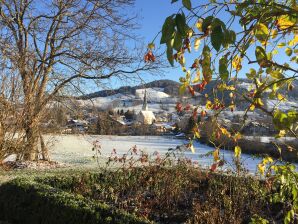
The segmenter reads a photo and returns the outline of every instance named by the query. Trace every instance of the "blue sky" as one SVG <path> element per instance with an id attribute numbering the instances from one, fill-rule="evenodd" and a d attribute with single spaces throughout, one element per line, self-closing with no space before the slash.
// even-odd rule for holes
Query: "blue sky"
<path id="1" fill-rule="evenodd" d="M 182 1 L 180 0 L 172 5 L 170 0 L 136 0 L 136 4 L 134 9 L 132 9 L 132 13 L 137 13 L 139 17 L 139 23 L 140 29 L 136 30 L 136 34 L 143 38 L 144 44 L 145 45 L 152 41 L 155 36 L 161 29 L 165 18 L 172 14 L 177 12 L 182 6 Z M 153 76 L 149 74 L 142 74 L 142 79 L 148 82 L 153 80 L 162 79 L 170 79 L 178 81 L 180 76 L 185 76 L 181 69 L 177 64 L 177 68 L 169 68 L 164 71 L 163 77 L 157 74 Z M 119 81 L 113 80 L 110 84 L 110 88 L 116 88 L 122 85 L 134 85 L 138 83 L 131 84 L 127 80 L 123 81 Z M 245 74 L 249 69 L 253 67 L 257 68 L 257 67 L 249 65 L 249 67 L 245 61 L 242 63 L 243 68 L 238 75 L 239 78 L 243 78 L 246 77 Z M 196 56 L 201 53 L 201 47 L 198 52 L 192 52 L 192 54 L 186 57 L 189 57 L 187 67 L 193 61 Z M 256 46 L 261 44 L 257 43 L 254 43 L 255 46 L 250 49 L 248 50 L 248 54 L 254 57 L 254 50 Z M 224 21 L 228 19 L 227 15 L 224 11 L 223 14 L 219 14 L 218 17 Z M 242 28 L 238 25 L 234 25 L 230 28 L 239 32 Z M 284 53 L 278 56 L 281 61 L 288 60 L 288 58 L 284 56 Z M 155 42 L 156 45 L 159 45 L 160 35 Z M 202 0 L 199 4 L 203 4 L 206 0 Z M 186 9 L 184 13 L 187 13 Z"/>
<path id="2" fill-rule="evenodd" d="M 177 12 L 182 5 L 181 1 L 171 5 L 171 0 L 136 0 L 136 6 L 135 8 L 140 17 L 140 30 L 137 31 L 139 35 L 140 35 L 144 38 L 144 42 L 147 43 L 151 42 L 156 35 L 161 29 L 164 22 L 165 18 L 172 14 Z M 144 74 L 143 78 L 147 81 L 158 79 L 171 79 L 177 81 L 179 80 L 179 77 L 183 75 L 180 67 L 176 68 L 170 68 L 165 70 L 163 76 L 159 76 L 155 77 L 148 74 Z M 155 40 L 157 46 L 159 44 L 160 36 Z"/>

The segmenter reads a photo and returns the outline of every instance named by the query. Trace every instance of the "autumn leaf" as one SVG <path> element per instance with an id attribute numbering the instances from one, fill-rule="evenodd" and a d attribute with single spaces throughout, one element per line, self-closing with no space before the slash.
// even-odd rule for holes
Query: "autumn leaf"
<path id="1" fill-rule="evenodd" d="M 195 154 L 195 149 L 192 143 L 191 145 L 190 143 L 189 148 L 193 154 L 194 152 Z"/>
<path id="2" fill-rule="evenodd" d="M 256 25 L 254 30 L 254 34 L 257 39 L 264 45 L 268 37 L 269 33 L 267 26 L 264 24 L 260 23 Z"/>
<path id="3" fill-rule="evenodd" d="M 206 105 L 206 109 L 211 109 L 212 107 L 212 102 L 209 100 L 207 100 Z"/>
<path id="4" fill-rule="evenodd" d="M 265 171 L 265 165 L 263 163 L 259 163 L 261 164 L 258 164 L 258 170 L 261 175 L 264 175 Z"/>
<path id="5" fill-rule="evenodd" d="M 214 150 L 213 154 L 213 158 L 215 162 L 219 161 L 220 160 L 219 153 L 219 149 L 218 148 Z"/>
<path id="6" fill-rule="evenodd" d="M 234 152 L 234 156 L 237 158 L 240 158 L 241 154 L 241 150 L 240 146 L 235 146 Z"/>
<path id="7" fill-rule="evenodd" d="M 277 27 L 281 30 L 282 30 L 290 28 L 295 25 L 296 22 L 297 24 L 297 18 L 293 17 L 290 17 L 290 15 L 283 15 L 279 17 L 278 16 L 277 23 L 276 21 Z"/>
<path id="8" fill-rule="evenodd" d="M 242 68 L 241 61 L 242 63 L 242 58 L 238 55 L 236 55 L 233 60 L 232 63 L 233 68 L 236 69 L 237 72 L 241 70 Z"/>
<path id="9" fill-rule="evenodd" d="M 211 171 L 213 172 L 217 169 L 218 165 L 219 164 L 215 163 L 211 165 L 210 170 Z"/>
<path id="10" fill-rule="evenodd" d="M 199 130 L 197 128 L 194 132 L 195 137 L 199 139 L 201 137 L 200 134 Z"/>
<path id="11" fill-rule="evenodd" d="M 285 52 L 287 56 L 291 56 L 293 51 L 292 49 L 288 47 L 288 48 L 285 49 Z"/>
<path id="12" fill-rule="evenodd" d="M 203 20 L 201 19 L 199 19 L 196 24 L 197 29 L 201 32 L 203 31 L 202 28 Z"/>
<path id="13" fill-rule="evenodd" d="M 225 128 L 220 128 L 221 131 L 223 135 L 228 136 L 226 137 L 231 137 L 231 135 L 229 131 Z"/>
<path id="14" fill-rule="evenodd" d="M 153 43 L 149 43 L 147 47 L 149 48 L 147 49 L 153 50 L 155 48 L 155 44 Z"/>
<path id="15" fill-rule="evenodd" d="M 255 52 L 255 54 L 257 61 L 258 62 L 260 66 L 265 67 L 267 59 L 267 55 L 265 51 L 262 47 L 258 46 L 257 45 Z"/>
<path id="16" fill-rule="evenodd" d="M 201 38 L 196 38 L 194 42 L 194 49 L 197 50 L 199 49 Z"/>

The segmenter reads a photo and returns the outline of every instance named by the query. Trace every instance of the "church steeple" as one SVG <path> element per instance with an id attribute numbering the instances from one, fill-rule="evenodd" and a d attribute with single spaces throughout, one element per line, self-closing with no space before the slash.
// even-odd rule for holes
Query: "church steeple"
<path id="1" fill-rule="evenodd" d="M 142 110 L 145 111 L 149 110 L 148 109 L 147 100 L 147 92 L 145 88 L 144 98 Z"/>

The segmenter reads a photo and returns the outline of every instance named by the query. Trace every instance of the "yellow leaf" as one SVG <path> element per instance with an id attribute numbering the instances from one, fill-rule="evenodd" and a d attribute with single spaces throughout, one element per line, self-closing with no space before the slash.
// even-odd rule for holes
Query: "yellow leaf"
<path id="1" fill-rule="evenodd" d="M 206 105 L 206 109 L 211 109 L 212 107 L 212 102 L 209 100 L 207 100 Z"/>
<path id="2" fill-rule="evenodd" d="M 200 138 L 200 136 L 201 138 L 200 133 L 198 129 L 197 130 L 196 129 L 194 133 L 196 138 Z"/>
<path id="3" fill-rule="evenodd" d="M 259 41 L 263 44 L 267 40 L 269 32 L 267 26 L 264 24 L 260 23 L 256 25 L 254 30 L 254 34 Z"/>
<path id="4" fill-rule="evenodd" d="M 234 136 L 234 140 L 237 141 L 242 138 L 242 136 L 240 132 L 237 132 Z"/>
<path id="5" fill-rule="evenodd" d="M 179 61 L 180 65 L 184 67 L 185 65 L 185 57 L 182 55 L 179 59 Z"/>
<path id="6" fill-rule="evenodd" d="M 282 94 L 278 93 L 277 95 L 277 99 L 280 101 L 286 101 L 286 99 Z"/>
<path id="7" fill-rule="evenodd" d="M 257 98 L 256 100 L 256 104 L 259 106 L 263 106 L 265 104 L 263 103 L 261 98 Z"/>
<path id="8" fill-rule="evenodd" d="M 232 63 L 233 68 L 235 68 L 237 72 L 241 70 L 242 66 L 241 64 L 242 60 L 242 58 L 238 55 L 236 55 L 233 60 Z"/>
<path id="9" fill-rule="evenodd" d="M 252 112 L 253 111 L 255 110 L 255 105 L 253 104 L 251 104 L 249 108 Z"/>
<path id="10" fill-rule="evenodd" d="M 258 170 L 262 176 L 263 174 L 264 176 L 265 170 L 265 165 L 263 163 L 259 163 L 261 164 L 258 164 Z"/>
<path id="11" fill-rule="evenodd" d="M 278 31 L 276 30 L 272 30 L 271 36 L 273 40 L 274 39 L 277 37 L 278 33 Z"/>
<path id="12" fill-rule="evenodd" d="M 223 135 L 226 135 L 227 137 L 231 137 L 231 135 L 229 131 L 228 130 L 224 128 L 220 128 L 221 131 Z"/>
<path id="13" fill-rule="evenodd" d="M 188 37 L 191 38 L 193 34 L 193 30 L 190 28 L 187 32 Z"/>
<path id="14" fill-rule="evenodd" d="M 268 156 L 264 158 L 262 162 L 263 165 L 266 166 L 266 164 L 274 162 L 272 161 L 274 160 L 270 157 Z"/>
<path id="15" fill-rule="evenodd" d="M 199 76 L 196 76 L 192 81 L 192 83 L 197 83 L 201 81 Z"/>
<path id="16" fill-rule="evenodd" d="M 234 150 L 234 156 L 237 158 L 239 158 L 241 154 L 241 148 L 238 146 L 236 146 Z"/>
<path id="17" fill-rule="evenodd" d="M 280 79 L 284 78 L 284 75 L 278 70 L 273 70 L 268 73 L 270 74 L 272 78 L 276 79 Z"/>
<path id="18" fill-rule="evenodd" d="M 285 50 L 285 52 L 287 56 L 291 56 L 293 52 L 294 51 L 290 48 L 288 46 Z"/>
<path id="19" fill-rule="evenodd" d="M 286 134 L 286 130 L 280 130 L 278 136 L 277 135 L 278 139 L 280 137 L 284 137 Z"/>
<path id="20" fill-rule="evenodd" d="M 276 49 L 275 48 L 272 52 L 273 56 L 274 55 L 278 54 L 278 50 Z"/>
<path id="21" fill-rule="evenodd" d="M 187 80 L 191 79 L 190 78 L 191 72 L 192 71 L 188 70 L 186 71 L 186 75 L 185 75 Z"/>
<path id="22" fill-rule="evenodd" d="M 149 43 L 148 46 L 148 48 L 152 50 L 153 49 L 155 48 L 155 44 L 153 43 Z"/>
<path id="23" fill-rule="evenodd" d="M 219 149 L 217 148 L 218 149 L 214 150 L 213 154 L 213 158 L 215 162 L 216 162 L 220 160 L 219 153 Z"/>
<path id="24" fill-rule="evenodd" d="M 288 42 L 289 47 L 290 46 L 293 46 L 298 43 L 298 35 L 295 35 L 293 39 Z"/>
<path id="25" fill-rule="evenodd" d="M 202 32 L 202 28 L 203 20 L 201 19 L 199 19 L 196 24 L 197 29 L 201 32 Z"/>
<path id="26" fill-rule="evenodd" d="M 179 93 L 180 95 L 184 94 L 184 93 L 186 90 L 187 85 L 185 84 L 184 84 L 180 86 L 179 89 Z"/>
<path id="27" fill-rule="evenodd" d="M 279 17 L 278 17 L 277 21 L 277 25 L 280 30 L 287 29 L 293 27 L 294 24 L 295 26 L 295 21 L 293 21 L 297 19 L 293 18 L 292 18 L 288 15 L 283 15 Z"/>
<path id="28" fill-rule="evenodd" d="M 194 42 L 194 49 L 197 50 L 199 49 L 200 43 L 200 38 L 196 38 Z"/>
<path id="29" fill-rule="evenodd" d="M 280 43 L 278 43 L 277 46 L 278 48 L 282 48 L 282 47 L 286 46 L 286 43 L 282 42 Z"/>
<path id="30" fill-rule="evenodd" d="M 191 147 L 189 147 L 192 153 L 195 153 L 195 149 L 192 143 L 190 146 Z"/>

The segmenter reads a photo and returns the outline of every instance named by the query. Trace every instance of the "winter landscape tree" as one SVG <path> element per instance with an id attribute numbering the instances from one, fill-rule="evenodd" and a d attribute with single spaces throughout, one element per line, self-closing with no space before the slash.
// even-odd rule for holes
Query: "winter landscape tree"
<path id="1" fill-rule="evenodd" d="M 85 0 L 54 0 L 50 1 L 18 0 L 0 0 L 0 52 L 1 68 L 8 78 L 13 77 L 20 82 L 21 98 L 21 111 L 17 114 L 23 116 L 21 131 L 25 132 L 24 147 L 18 159 L 31 160 L 38 159 L 38 143 L 40 135 L 40 122 L 47 107 L 57 94 L 61 94 L 66 86 L 73 86 L 78 89 L 80 80 L 101 80 L 113 77 L 129 77 L 141 71 L 151 71 L 157 66 L 142 63 L 136 48 L 134 52 L 129 49 L 128 42 L 136 41 L 136 38 L 131 31 L 135 28 L 136 16 L 132 14 L 124 14 L 125 9 L 133 6 L 134 0 L 105 0 L 101 1 Z"/>

